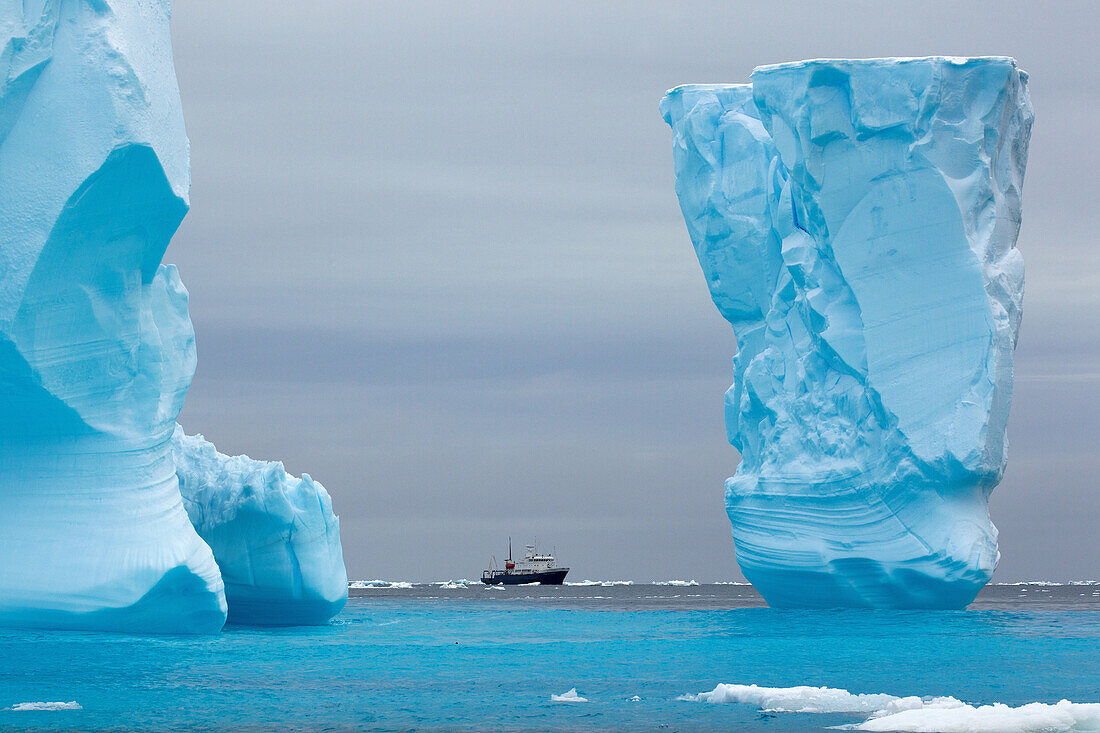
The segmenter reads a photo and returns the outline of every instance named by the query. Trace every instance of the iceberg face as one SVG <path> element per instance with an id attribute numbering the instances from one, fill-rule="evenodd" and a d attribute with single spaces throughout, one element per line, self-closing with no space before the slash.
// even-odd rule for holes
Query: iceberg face
<path id="1" fill-rule="evenodd" d="M 774 606 L 964 607 L 990 578 L 998 561 L 997 533 L 988 516 L 987 501 L 1004 472 L 1014 349 L 1021 316 L 1024 264 L 1015 243 L 1020 223 L 1020 198 L 1032 118 L 1026 75 L 1009 58 L 818 60 L 757 68 L 749 85 L 689 85 L 670 90 L 660 107 L 673 132 L 677 195 L 713 300 L 735 331 L 734 383 L 726 395 L 726 431 L 743 459 L 725 489 L 739 564 L 747 578 Z"/>
<path id="2" fill-rule="evenodd" d="M 279 465 L 222 456 L 201 439 L 172 434 L 197 362 L 187 293 L 174 266 L 159 264 L 188 207 L 189 152 L 171 54 L 168 1 L 65 3 L 54 0 L 0 4 L 0 323 L 0 625 L 182 633 L 215 633 L 228 618 L 245 624 L 320 623 L 340 611 L 348 594 L 338 529 L 327 492 L 308 477 L 288 477 Z"/>
<path id="3" fill-rule="evenodd" d="M 188 436 L 177 426 L 171 445 L 186 510 L 197 531 L 211 547 L 224 579 L 230 622 L 260 625 L 308 625 L 325 623 L 344 607 L 349 590 L 339 535 L 339 524 L 326 489 L 305 473 L 300 479 L 287 474 L 281 463 L 254 460 L 244 455 L 232 457 L 220 453 L 200 435 Z"/>
<path id="4" fill-rule="evenodd" d="M 188 148 L 171 56 L 168 0 L 135 3 L 30 0 L 0 3 L 0 313 L 0 607 L 0 624 L 168 632 L 209 632 L 219 630 L 227 614 L 222 581 L 212 553 L 190 525 L 181 500 L 168 443 L 195 365 L 193 330 L 187 313 L 187 294 L 174 267 L 159 265 L 169 241 L 188 208 L 189 169 Z"/>

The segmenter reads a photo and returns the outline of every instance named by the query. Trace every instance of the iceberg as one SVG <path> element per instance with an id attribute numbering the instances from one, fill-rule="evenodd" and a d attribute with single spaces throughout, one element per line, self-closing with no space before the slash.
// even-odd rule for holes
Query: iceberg
<path id="1" fill-rule="evenodd" d="M 220 472 L 204 462 L 214 450 L 180 450 L 190 439 L 173 439 L 177 420 L 197 362 L 186 291 L 174 266 L 160 264 L 169 242 L 189 208 L 190 153 L 172 61 L 169 0 L 72 2 L 27 0 L 0 3 L 0 538 L 0 625 L 166 633 L 214 633 L 231 617 L 246 623 L 298 623 L 340 610 L 347 589 L 336 524 L 326 491 L 307 476 L 294 480 L 272 464 L 257 464 L 262 486 L 233 472 L 246 467 L 234 458 Z M 181 476 L 191 492 L 185 508 L 177 468 L 180 455 L 189 459 Z M 220 563 L 225 564 L 233 607 L 229 608 Z M 261 507 L 248 492 L 262 490 Z"/>
<path id="2" fill-rule="evenodd" d="M 338 518 L 333 514 L 330 496 L 322 485 L 304 473 L 301 478 L 288 475 L 281 463 L 254 460 L 244 455 L 231 457 L 220 453 L 200 435 L 188 437 L 178 425 L 171 444 L 184 506 L 195 529 L 212 550 L 224 581 L 229 623 L 261 625 L 315 625 L 325 623 L 342 609 L 348 597 L 348 582 L 342 555 Z"/>
<path id="3" fill-rule="evenodd" d="M 160 265 L 166 246 L 188 209 L 189 152 L 171 55 L 168 2 L 82 3 L 31 0 L 0 5 L 0 327 L 0 613 L 4 625 L 171 632 L 214 632 L 227 617 L 222 580 L 211 551 L 187 521 L 168 444 L 195 367 L 194 335 L 187 310 L 187 294 L 174 267 Z"/>
<path id="4" fill-rule="evenodd" d="M 757 67 L 747 85 L 681 85 L 665 95 L 660 110 L 672 129 L 677 196 L 713 301 L 735 331 L 734 381 L 725 399 L 727 434 L 742 460 L 725 488 L 738 564 L 771 606 L 965 607 L 989 580 L 998 562 L 997 532 L 988 515 L 987 503 L 1005 468 L 1014 353 L 1022 308 L 1024 264 L 1015 244 L 1020 224 L 1021 192 L 1033 116 L 1024 73 L 1011 58 L 817 60 Z"/>

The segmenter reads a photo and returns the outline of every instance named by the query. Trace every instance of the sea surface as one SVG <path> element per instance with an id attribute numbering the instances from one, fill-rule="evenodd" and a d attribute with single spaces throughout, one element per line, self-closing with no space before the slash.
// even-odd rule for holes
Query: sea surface
<path id="1" fill-rule="evenodd" d="M 716 730 L 821 731 L 833 726 L 938 725 L 927 730 L 1100 730 L 1100 609 L 1100 584 L 1023 584 L 988 586 L 969 610 L 956 612 L 788 611 L 768 609 L 750 586 L 733 585 L 589 583 L 559 587 L 490 587 L 463 581 L 421 585 L 368 581 L 353 584 L 347 608 L 329 626 L 268 630 L 228 626 L 220 635 L 202 638 L 0 630 L 0 729 L 179 731 L 184 730 Z"/>

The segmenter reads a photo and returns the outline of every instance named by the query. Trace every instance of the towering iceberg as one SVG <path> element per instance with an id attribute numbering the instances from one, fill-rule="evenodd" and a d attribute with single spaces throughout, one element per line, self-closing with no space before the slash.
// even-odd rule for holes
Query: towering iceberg
<path id="1" fill-rule="evenodd" d="M 673 131 L 677 195 L 713 300 L 735 331 L 734 383 L 725 396 L 728 438 L 743 458 L 726 488 L 726 502 L 739 562 L 746 577 L 774 606 L 964 607 L 990 578 L 1000 555 L 986 505 L 1005 468 L 1013 356 L 1021 315 L 1024 264 L 1015 244 L 1020 224 L 1020 198 L 1032 118 L 1026 75 L 1010 58 L 936 59 L 819 60 L 758 67 L 750 85 L 688 85 L 668 91 L 660 110 Z"/>
<path id="2" fill-rule="evenodd" d="M 324 623 L 341 610 L 347 600 L 348 586 L 339 534 L 339 524 L 326 489 L 307 474 L 299 478 L 288 475 L 281 463 L 221 454 L 202 436 L 187 436 L 178 425 L 171 443 L 185 508 L 199 535 L 209 544 L 223 576 L 230 623 L 265 625 L 307 625 Z"/>
<path id="3" fill-rule="evenodd" d="M 169 0 L 0 0 L 0 379 L 0 625 L 185 633 L 216 633 L 227 618 L 226 589 L 217 563 L 224 563 L 234 621 L 266 624 L 320 622 L 340 610 L 347 590 L 337 524 L 324 488 L 308 479 L 289 478 L 275 463 L 250 468 L 216 453 L 207 443 L 191 452 L 172 433 L 197 363 L 187 295 L 174 266 L 160 264 L 168 244 L 188 209 L 189 151 L 171 54 Z M 179 480 L 191 491 L 185 510 Z M 215 551 L 197 533 L 188 513 Z"/>
<path id="4" fill-rule="evenodd" d="M 192 528 L 181 501 L 169 441 L 195 366 L 194 336 L 187 311 L 187 294 L 174 267 L 160 265 L 162 255 L 188 208 L 189 170 L 188 147 L 171 56 L 168 2 L 62 2 L 58 0 L 6 0 L 0 3 L 0 370 L 0 624 L 184 632 L 217 631 L 227 615 L 222 581 L 211 551 Z"/>

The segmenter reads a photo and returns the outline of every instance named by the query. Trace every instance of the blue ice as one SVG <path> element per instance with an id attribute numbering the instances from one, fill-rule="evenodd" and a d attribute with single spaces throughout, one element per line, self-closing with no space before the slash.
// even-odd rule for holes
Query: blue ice
<path id="1" fill-rule="evenodd" d="M 331 499 L 324 487 L 305 473 L 300 478 L 288 475 L 281 463 L 221 454 L 202 436 L 187 436 L 178 425 L 171 445 L 185 508 L 194 526 L 212 550 L 224 581 L 229 623 L 260 625 L 313 625 L 325 623 L 342 609 L 348 596 L 348 582 L 342 554 L 338 519 L 332 512 Z"/>
<path id="2" fill-rule="evenodd" d="M 192 525 L 180 494 L 171 440 L 197 361 L 187 293 L 174 266 L 160 264 L 169 242 L 188 209 L 189 149 L 172 60 L 168 0 L 76 2 L 29 0 L 0 3 L 0 526 L 0 625 L 184 633 L 213 633 L 222 627 L 229 608 L 217 556 Z M 323 568 L 332 578 L 306 578 L 319 567 L 303 567 L 296 589 L 325 585 L 344 576 L 333 561 Z M 335 522 L 324 549 L 340 542 Z"/>
<path id="3" fill-rule="evenodd" d="M 1000 557 L 986 502 L 1005 469 L 1014 348 L 1020 322 L 1024 280 L 1023 261 L 1015 245 L 1020 223 L 1020 198 L 1032 118 L 1026 75 L 1011 58 L 818 60 L 758 67 L 745 85 L 686 85 L 669 91 L 660 108 L 672 130 L 677 197 L 714 303 L 733 327 L 739 345 L 725 407 L 728 438 L 743 458 L 725 490 L 738 562 L 747 578 L 774 606 L 964 607 L 990 578 Z"/>

